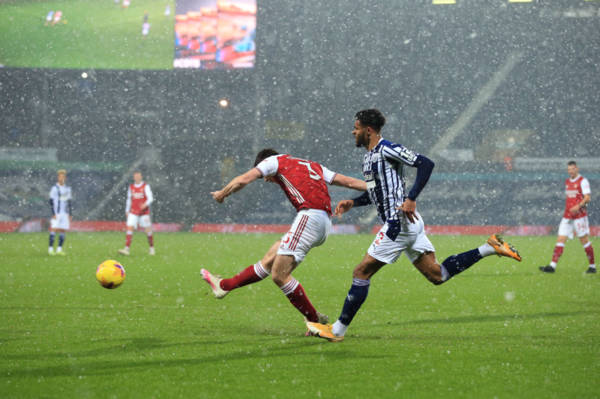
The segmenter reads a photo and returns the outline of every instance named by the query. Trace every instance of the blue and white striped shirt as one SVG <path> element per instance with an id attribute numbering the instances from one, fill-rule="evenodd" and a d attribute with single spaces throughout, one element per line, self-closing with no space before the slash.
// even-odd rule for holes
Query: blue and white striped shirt
<path id="1" fill-rule="evenodd" d="M 414 152 L 399 144 L 393 143 L 387 140 L 381 139 L 373 149 L 365 154 L 363 161 L 363 173 L 367 186 L 367 192 L 372 203 L 376 205 L 378 215 L 383 223 L 390 220 L 398 220 L 398 214 L 402 212 L 395 209 L 401 205 L 407 196 L 403 165 L 414 166 L 419 154 Z"/>
<path id="2" fill-rule="evenodd" d="M 55 184 L 51 189 L 49 194 L 50 198 L 49 202 L 52 210 L 53 215 L 62 213 L 67 214 L 71 214 L 71 201 L 72 197 L 71 192 L 71 188 L 70 186 Z"/>

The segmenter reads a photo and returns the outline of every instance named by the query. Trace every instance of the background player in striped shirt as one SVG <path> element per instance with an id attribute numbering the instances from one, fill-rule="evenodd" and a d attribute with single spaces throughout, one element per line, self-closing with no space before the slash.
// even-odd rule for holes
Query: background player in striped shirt
<path id="1" fill-rule="evenodd" d="M 50 221 L 50 225 L 49 246 L 48 251 L 49 255 L 66 255 L 62 248 L 65 240 L 65 233 L 70 227 L 72 210 L 71 201 L 72 200 L 71 187 L 66 185 L 66 170 L 62 169 L 57 171 L 57 183 L 51 189 L 49 195 L 49 202 L 52 214 Z M 54 247 L 55 236 L 58 231 L 59 237 L 58 246 L 55 254 Z"/>
<path id="2" fill-rule="evenodd" d="M 569 161 L 567 165 L 567 172 L 569 176 L 565 181 L 565 191 L 566 197 L 565 208 L 562 219 L 559 226 L 557 242 L 554 249 L 551 261 L 549 265 L 538 267 L 542 272 L 551 273 L 555 272 L 556 265 L 563 252 L 565 243 L 568 238 L 573 238 L 574 232 L 583 246 L 589 262 L 589 267 L 585 273 L 596 273 L 596 269 L 592 244 L 589 240 L 588 237 L 590 231 L 587 210 L 587 205 L 591 200 L 591 193 L 589 181 L 584 177 L 579 174 L 579 170 L 575 161 Z"/>
<path id="3" fill-rule="evenodd" d="M 264 149 L 258 153 L 253 168 L 241 175 L 236 177 L 222 189 L 211 193 L 216 202 L 222 203 L 226 197 L 258 179 L 264 177 L 266 181 L 277 183 L 298 212 L 290 229 L 279 241 L 275 242 L 260 261 L 247 267 L 232 278 L 224 279 L 214 276 L 207 270 L 201 269 L 203 279 L 209 284 L 217 298 L 222 298 L 232 290 L 262 280 L 271 274 L 273 282 L 279 287 L 293 305 L 310 321 L 327 321 L 326 316 L 318 313 L 308 298 L 301 284 L 291 276 L 292 271 L 300 264 L 310 249 L 324 243 L 331 229 L 331 202 L 327 186 L 331 184 L 364 191 L 367 187 L 363 181 L 332 172 L 317 162 L 296 158 L 286 154 L 278 154 L 274 149 Z"/>
<path id="4" fill-rule="evenodd" d="M 127 224 L 126 242 L 125 247 L 118 251 L 120 254 L 129 255 L 133 232 L 138 226 L 145 229 L 149 246 L 149 255 L 155 255 L 151 217 L 150 216 L 150 206 L 154 200 L 151 188 L 149 184 L 143 181 L 143 177 L 141 172 L 137 171 L 133 173 L 134 183 L 128 187 L 125 213 L 127 218 L 126 226 Z"/>
<path id="5" fill-rule="evenodd" d="M 478 248 L 456 255 L 449 256 L 441 265 L 436 260 L 434 247 L 425 234 L 423 221 L 416 209 L 416 199 L 426 184 L 432 172 L 434 164 L 431 160 L 402 146 L 383 139 L 380 132 L 385 123 L 385 117 L 378 109 L 361 110 L 356 114 L 353 132 L 357 147 L 365 147 L 367 151 L 363 160 L 363 173 L 368 191 L 354 200 L 343 200 L 338 203 L 335 213 L 340 215 L 355 206 L 374 204 L 383 225 L 362 260 L 353 272 L 353 282 L 345 301 L 340 317 L 333 325 L 307 322 L 307 326 L 314 335 L 333 341 L 342 341 L 347 328 L 367 297 L 371 277 L 386 264 L 394 263 L 404 251 L 412 263 L 428 280 L 437 285 L 445 282 L 455 275 L 465 270 L 484 257 L 494 254 L 511 257 L 519 261 L 521 257 L 514 249 L 495 234 L 490 237 L 487 242 Z M 404 177 L 404 165 L 418 168 L 416 178 L 410 192 L 406 192 Z"/>

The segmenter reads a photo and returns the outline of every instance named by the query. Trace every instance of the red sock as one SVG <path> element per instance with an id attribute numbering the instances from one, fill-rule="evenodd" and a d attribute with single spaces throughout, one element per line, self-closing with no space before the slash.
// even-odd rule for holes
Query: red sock
<path id="1" fill-rule="evenodd" d="M 126 247 L 130 247 L 132 239 L 132 234 L 128 234 L 130 233 L 126 234 Z"/>
<path id="2" fill-rule="evenodd" d="M 294 307 L 295 307 L 306 317 L 308 321 L 314 322 L 318 322 L 318 316 L 316 310 L 308 298 L 301 284 L 296 280 L 292 278 L 288 283 L 284 285 L 281 289 L 287 297 Z"/>
<path id="3" fill-rule="evenodd" d="M 557 243 L 554 249 L 553 255 L 552 258 L 552 262 L 557 263 L 563 252 L 564 248 L 564 244 L 558 243 Z"/>
<path id="4" fill-rule="evenodd" d="M 153 237 L 152 233 L 149 233 L 147 236 L 148 242 L 150 247 L 153 247 Z"/>
<path id="5" fill-rule="evenodd" d="M 588 242 L 584 247 L 584 249 L 586 253 L 590 265 L 594 265 L 595 263 L 593 247 L 592 248 L 591 242 Z"/>
<path id="6" fill-rule="evenodd" d="M 223 290 L 230 291 L 237 288 L 260 281 L 268 276 L 268 272 L 265 271 L 260 262 L 255 265 L 251 265 L 246 268 L 231 278 L 221 280 L 220 286 Z"/>

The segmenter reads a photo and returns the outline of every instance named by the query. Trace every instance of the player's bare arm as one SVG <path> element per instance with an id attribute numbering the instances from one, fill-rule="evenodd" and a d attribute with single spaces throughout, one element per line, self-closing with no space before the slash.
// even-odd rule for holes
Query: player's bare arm
<path id="1" fill-rule="evenodd" d="M 573 215 L 575 215 L 583 208 L 587 206 L 587 205 L 591 200 L 591 195 L 589 194 L 585 194 L 581 202 L 571 208 L 570 211 Z"/>
<path id="2" fill-rule="evenodd" d="M 365 181 L 347 176 L 338 173 L 335 176 L 331 184 L 361 191 L 367 191 L 367 186 Z"/>
<path id="3" fill-rule="evenodd" d="M 416 214 L 416 201 L 412 200 L 408 197 L 397 209 L 402 211 L 407 218 L 411 223 L 415 223 L 415 221 L 419 219 L 417 215 Z"/>
<path id="4" fill-rule="evenodd" d="M 256 168 L 254 168 L 238 176 L 233 179 L 224 187 L 220 190 L 210 193 L 217 202 L 222 203 L 226 197 L 240 190 L 250 183 L 262 177 L 262 173 Z"/>

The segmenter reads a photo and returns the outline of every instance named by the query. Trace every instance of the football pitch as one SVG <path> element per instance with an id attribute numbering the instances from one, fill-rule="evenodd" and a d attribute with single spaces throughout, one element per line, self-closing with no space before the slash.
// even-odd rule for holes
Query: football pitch
<path id="1" fill-rule="evenodd" d="M 174 53 L 174 20 L 175 0 L 134 0 L 128 8 L 123 8 L 112 0 L 51 0 L 47 1 L 27 0 L 6 0 L 0 3 L 0 64 L 9 67 L 57 68 L 137 69 L 172 69 Z M 55 24 L 45 22 L 46 15 L 52 11 L 62 11 L 62 18 Z M 142 24 L 146 12 L 151 26 L 150 32 L 146 37 L 142 35 Z M 170 5 L 171 14 L 165 15 L 166 5 Z"/>
<path id="2" fill-rule="evenodd" d="M 2 322 L 0 326 L 0 397 L 7 398 L 401 398 L 469 397 L 474 398 L 591 398 L 600 396 L 600 275 L 586 275 L 587 260 L 579 242 L 569 241 L 555 275 L 542 274 L 536 267 L 547 263 L 555 237 L 508 237 L 525 258 L 521 264 L 505 258 L 489 257 L 442 286 L 433 286 L 412 267 L 405 257 L 381 270 L 373 279 L 369 296 L 341 344 L 304 336 L 303 319 L 270 280 L 236 290 L 220 301 L 214 298 L 199 274 L 201 266 L 226 277 L 257 261 L 278 236 L 175 233 L 156 234 L 157 256 L 148 256 L 144 234 L 134 234 L 131 257 L 116 256 L 124 240 L 124 233 L 68 233 L 66 245 L 67 257 L 50 257 L 46 254 L 47 234 L 0 234 L 0 290 Z M 335 320 L 351 282 L 351 272 L 371 242 L 372 235 L 335 235 L 322 246 L 313 250 L 293 274 L 303 285 L 315 306 Z M 95 268 L 103 259 L 120 259 L 128 273 L 124 284 L 116 290 L 103 289 L 95 280 Z M 481 245 L 484 236 L 431 236 L 439 258 Z M 600 241 L 594 240 L 597 254 Z"/>

